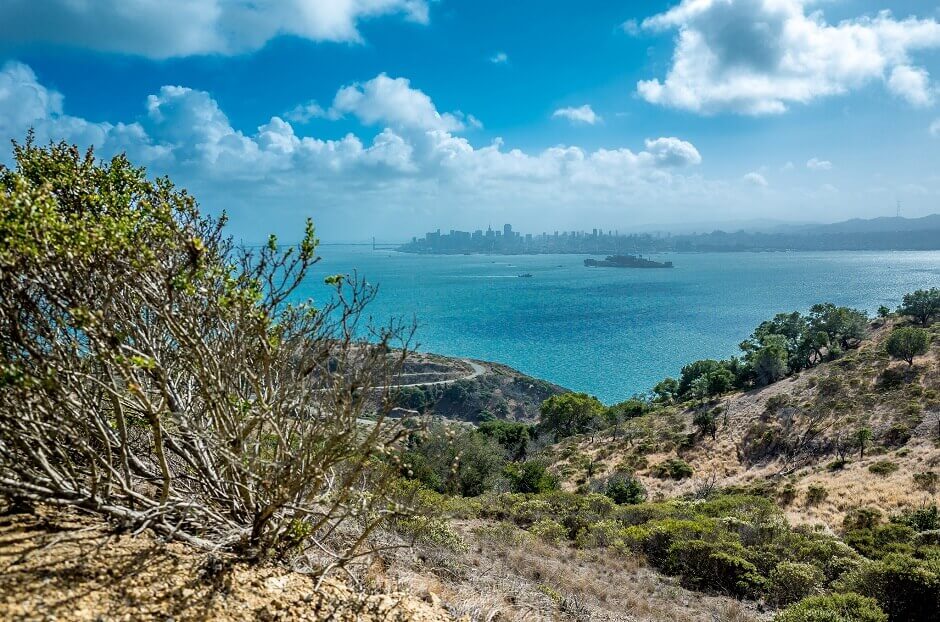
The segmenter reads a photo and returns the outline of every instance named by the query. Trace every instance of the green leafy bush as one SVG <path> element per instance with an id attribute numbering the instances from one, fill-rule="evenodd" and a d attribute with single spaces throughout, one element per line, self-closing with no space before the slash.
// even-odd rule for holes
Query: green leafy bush
<path id="1" fill-rule="evenodd" d="M 868 469 L 871 473 L 883 476 L 889 475 L 895 472 L 900 468 L 898 464 L 887 460 L 882 460 L 869 465 Z"/>
<path id="2" fill-rule="evenodd" d="M 888 617 L 879 607 L 875 600 L 852 593 L 809 597 L 789 607 L 775 617 L 774 622 L 888 622 Z"/>
<path id="3" fill-rule="evenodd" d="M 816 505 L 824 501 L 828 496 L 828 491 L 825 486 L 818 484 L 811 484 L 806 491 L 806 501 L 808 505 Z"/>
<path id="4" fill-rule="evenodd" d="M 505 473 L 510 482 L 512 491 L 518 493 L 540 493 L 558 489 L 558 479 L 549 472 L 545 463 L 538 460 L 531 460 L 520 464 L 511 464 L 506 467 Z"/>
<path id="5" fill-rule="evenodd" d="M 857 529 L 846 533 L 845 542 L 863 555 L 871 559 L 878 559 L 893 553 L 908 553 L 912 551 L 912 541 L 915 531 L 908 526 L 901 524 L 890 523 L 869 528 Z"/>
<path id="6" fill-rule="evenodd" d="M 624 474 L 615 474 L 608 479 L 605 486 L 604 494 L 609 497 L 617 504 L 635 504 L 642 503 L 646 498 L 646 491 L 641 482 L 634 477 Z"/>
<path id="7" fill-rule="evenodd" d="M 683 460 L 679 458 L 672 458 L 651 467 L 651 474 L 656 477 L 663 479 L 669 478 L 679 480 L 693 476 L 693 470 L 691 466 Z"/>
<path id="8" fill-rule="evenodd" d="M 898 524 L 905 525 L 918 532 L 940 529 L 940 508 L 935 504 L 931 504 L 915 509 L 909 509 L 891 518 L 891 521 Z"/>
<path id="9" fill-rule="evenodd" d="M 535 536 L 549 543 L 557 543 L 567 537 L 568 533 L 567 529 L 559 523 L 547 518 L 543 518 L 538 520 L 529 527 L 528 531 Z"/>
<path id="10" fill-rule="evenodd" d="M 786 605 L 816 594 L 822 590 L 825 580 L 825 574 L 817 567 L 809 563 L 781 562 L 770 573 L 767 591 L 769 600 L 778 606 Z"/>
<path id="11" fill-rule="evenodd" d="M 754 564 L 746 559 L 747 551 L 738 543 L 731 541 L 701 540 L 681 540 L 673 543 L 668 550 L 668 557 L 663 567 L 672 574 L 680 575 L 684 585 L 693 589 L 704 590 L 711 590 L 743 596 L 753 596 L 763 585 L 764 581 Z"/>
<path id="12" fill-rule="evenodd" d="M 867 562 L 843 578 L 840 587 L 874 598 L 892 622 L 936 622 L 940 601 L 940 559 L 936 558 L 922 560 L 906 555 L 887 555 L 883 560 Z"/>

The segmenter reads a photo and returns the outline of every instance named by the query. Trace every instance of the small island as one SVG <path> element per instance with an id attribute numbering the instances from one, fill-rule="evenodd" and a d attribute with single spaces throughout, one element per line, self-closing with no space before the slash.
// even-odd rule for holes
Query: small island
<path id="1" fill-rule="evenodd" d="M 605 267 L 628 268 L 673 268 L 674 266 L 672 261 L 660 262 L 654 261 L 640 256 L 628 255 L 614 255 L 606 257 L 603 261 L 590 258 L 584 260 L 584 265 L 588 267 Z"/>

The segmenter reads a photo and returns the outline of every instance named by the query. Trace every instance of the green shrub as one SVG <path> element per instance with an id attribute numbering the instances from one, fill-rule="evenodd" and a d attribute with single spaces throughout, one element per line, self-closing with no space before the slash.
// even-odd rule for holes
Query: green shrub
<path id="1" fill-rule="evenodd" d="M 679 480 L 693 476 L 693 470 L 691 466 L 683 460 L 678 458 L 671 458 L 656 465 L 651 468 L 651 473 L 656 477 L 663 479 L 669 478 Z"/>
<path id="2" fill-rule="evenodd" d="M 608 547 L 622 550 L 627 548 L 625 536 L 626 536 L 626 530 L 617 520 L 607 519 L 594 524 L 587 529 L 580 532 L 576 538 L 576 545 L 580 548 L 587 548 L 590 546 Z"/>
<path id="3" fill-rule="evenodd" d="M 531 538 L 529 533 L 510 523 L 500 521 L 493 524 L 488 524 L 480 526 L 474 529 L 474 533 L 479 537 L 503 547 L 514 547 L 523 545 Z"/>
<path id="4" fill-rule="evenodd" d="M 910 427 L 902 423 L 895 423 L 887 430 L 882 434 L 881 439 L 882 443 L 888 447 L 901 447 L 909 441 L 912 435 Z M 921 407 L 918 404 L 918 409 Z"/>
<path id="5" fill-rule="evenodd" d="M 845 539 L 846 543 L 866 557 L 873 559 L 878 559 L 893 553 L 908 553 L 912 551 L 911 543 L 915 532 L 908 525 L 890 523 L 884 525 L 880 525 L 867 529 L 858 529 L 847 533 Z"/>
<path id="6" fill-rule="evenodd" d="M 785 556 L 790 556 L 796 561 L 812 564 L 823 571 L 827 583 L 834 581 L 846 573 L 857 568 L 861 562 L 862 558 L 855 550 L 845 543 L 834 538 L 818 534 L 800 535 L 791 534 L 789 538 L 780 539 L 786 548 Z"/>
<path id="7" fill-rule="evenodd" d="M 870 465 L 868 469 L 871 473 L 883 476 L 889 475 L 895 472 L 900 468 L 898 464 L 887 460 L 881 460 Z"/>
<path id="8" fill-rule="evenodd" d="M 558 488 L 558 479 L 548 471 L 546 464 L 540 461 L 531 460 L 520 464 L 511 464 L 506 467 L 505 474 L 509 480 L 512 491 L 518 493 L 534 493 L 549 492 Z"/>
<path id="9" fill-rule="evenodd" d="M 546 518 L 538 520 L 529 527 L 528 531 L 535 536 L 549 543 L 557 543 L 567 537 L 568 533 L 567 529 L 559 523 L 553 520 Z"/>
<path id="10" fill-rule="evenodd" d="M 789 607 L 775 617 L 774 622 L 887 622 L 888 617 L 879 607 L 875 600 L 852 593 L 809 597 Z"/>
<path id="11" fill-rule="evenodd" d="M 843 521 L 843 526 L 846 531 L 862 529 L 871 529 L 877 526 L 881 522 L 882 516 L 882 512 L 875 508 L 857 508 L 847 513 Z"/>
<path id="12" fill-rule="evenodd" d="M 604 494 L 612 499 L 617 505 L 628 504 L 635 504 L 642 503 L 646 498 L 646 491 L 641 482 L 634 477 L 627 475 L 619 474 L 615 474 L 607 480 Z"/>
<path id="13" fill-rule="evenodd" d="M 778 606 L 786 605 L 803 599 L 821 592 L 825 579 L 824 573 L 814 565 L 805 563 L 781 562 L 770 572 L 767 590 L 769 601 Z"/>
<path id="14" fill-rule="evenodd" d="M 848 574 L 841 582 L 841 587 L 874 598 L 892 622 L 936 622 L 940 601 L 940 559 L 919 560 L 907 555 L 889 555 L 882 560 L 865 563 L 856 570 Z"/>
<path id="15" fill-rule="evenodd" d="M 828 496 L 828 491 L 825 486 L 818 484 L 811 484 L 808 488 L 806 494 L 806 501 L 808 505 L 816 505 L 825 500 Z"/>
<path id="16" fill-rule="evenodd" d="M 428 516 L 413 516 L 394 520 L 393 525 L 394 529 L 401 535 L 417 543 L 438 547 L 458 552 L 466 552 L 467 546 L 463 540 L 451 527 L 449 521 L 440 517 Z"/>
<path id="17" fill-rule="evenodd" d="M 918 532 L 940 529 L 940 508 L 935 504 L 931 504 L 920 508 L 907 510 L 898 515 L 891 518 L 891 521 L 898 524 L 905 525 Z"/>
<path id="18" fill-rule="evenodd" d="M 795 484 L 792 482 L 787 482 L 782 488 L 779 495 L 780 502 L 784 506 L 790 505 L 795 499 L 797 495 L 797 490 Z"/>
<path id="19" fill-rule="evenodd" d="M 664 569 L 671 574 L 677 574 L 681 576 L 683 584 L 692 589 L 711 590 L 743 596 L 752 596 L 762 587 L 764 582 L 755 565 L 746 559 L 746 551 L 742 545 L 726 541 L 710 540 L 690 540 L 675 542 L 669 547 L 667 560 Z"/>

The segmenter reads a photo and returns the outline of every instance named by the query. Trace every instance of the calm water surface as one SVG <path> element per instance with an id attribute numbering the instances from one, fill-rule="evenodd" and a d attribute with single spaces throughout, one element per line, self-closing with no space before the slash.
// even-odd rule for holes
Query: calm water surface
<path id="1" fill-rule="evenodd" d="M 861 308 L 873 313 L 882 304 L 895 308 L 904 292 L 940 285 L 940 252 L 727 253 L 659 255 L 655 259 L 675 261 L 674 270 L 585 268 L 582 255 L 505 256 L 419 256 L 362 247 L 325 245 L 319 249 L 322 259 L 300 293 L 320 300 L 330 293 L 321 280 L 328 274 L 357 272 L 380 289 L 369 313 L 379 322 L 393 316 L 415 317 L 418 324 L 417 340 L 422 351 L 503 362 L 529 374 L 596 395 L 605 402 L 618 401 L 645 390 L 667 375 L 675 376 L 683 364 L 699 358 L 722 358 L 737 353 L 737 346 L 759 322 L 780 311 L 805 310 L 814 303 L 825 301 Z M 533 273 L 533 278 L 517 278 L 520 273 Z"/>

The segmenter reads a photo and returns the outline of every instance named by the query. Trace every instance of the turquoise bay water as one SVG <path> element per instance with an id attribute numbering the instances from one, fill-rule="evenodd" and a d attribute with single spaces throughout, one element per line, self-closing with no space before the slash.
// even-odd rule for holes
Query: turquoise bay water
<path id="1" fill-rule="evenodd" d="M 299 293 L 321 300 L 330 292 L 321 282 L 327 274 L 356 272 L 380 289 L 369 313 L 379 322 L 395 316 L 417 319 L 417 340 L 422 351 L 502 362 L 526 373 L 573 389 L 593 393 L 606 402 L 615 402 L 645 390 L 667 375 L 675 376 L 683 364 L 699 358 L 722 358 L 737 353 L 737 346 L 759 322 L 780 311 L 805 310 L 814 303 L 827 301 L 874 311 L 882 304 L 895 308 L 904 292 L 940 285 L 940 252 L 847 252 L 678 254 L 653 257 L 676 262 L 674 270 L 586 268 L 581 255 L 501 256 L 419 256 L 355 246 L 326 245 L 318 249 L 323 258 Z M 517 278 L 520 273 L 532 273 L 534 278 Z"/>

